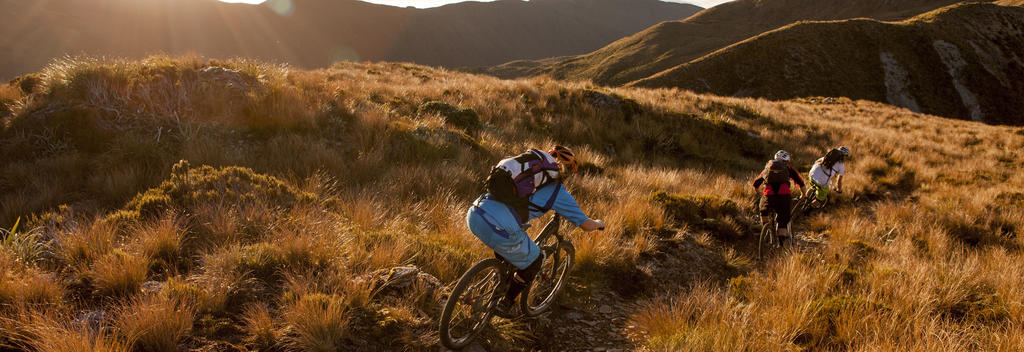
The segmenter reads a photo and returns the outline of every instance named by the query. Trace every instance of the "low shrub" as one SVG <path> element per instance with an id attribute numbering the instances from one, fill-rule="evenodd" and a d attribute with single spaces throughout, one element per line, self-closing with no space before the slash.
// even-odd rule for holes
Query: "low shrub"
<path id="1" fill-rule="evenodd" d="M 984 282 L 964 282 L 955 286 L 950 285 L 936 292 L 937 300 L 934 307 L 934 313 L 943 318 L 963 322 L 998 323 L 1010 318 L 1010 308 L 1003 298 L 998 294 L 993 286 Z"/>
<path id="2" fill-rule="evenodd" d="M 465 130 L 468 132 L 474 132 L 479 128 L 481 123 L 478 115 L 473 109 L 460 109 L 450 104 L 439 101 L 428 101 L 417 108 L 416 115 L 419 116 L 434 114 L 439 115 L 444 118 L 445 123 Z"/>
<path id="3" fill-rule="evenodd" d="M 299 203 L 314 203 L 318 197 L 311 193 L 301 191 L 275 177 L 259 174 L 248 168 L 240 167 L 215 168 L 210 166 L 191 168 L 187 161 L 180 161 L 173 168 L 171 177 L 158 186 L 138 195 L 125 206 L 125 213 L 115 213 L 112 218 L 146 218 L 156 216 L 167 210 L 189 210 L 204 204 L 236 204 L 243 205 L 262 204 L 281 209 L 288 209 Z"/>
<path id="4" fill-rule="evenodd" d="M 736 203 L 731 200 L 713 196 L 699 196 L 671 195 L 663 191 L 659 191 L 651 196 L 652 201 L 661 204 L 666 210 L 668 214 L 679 221 L 689 223 L 696 223 L 702 220 L 711 218 L 720 219 L 730 216 L 737 216 L 740 210 Z"/>
<path id="5" fill-rule="evenodd" d="M 857 264 L 862 263 L 878 252 L 874 247 L 860 239 L 853 239 L 848 241 L 845 248 L 847 253 L 850 257 L 852 263 Z"/>
<path id="6" fill-rule="evenodd" d="M 591 89 L 586 89 L 578 92 L 580 101 L 584 102 L 595 108 L 609 110 L 618 110 L 628 120 L 632 119 L 635 115 L 641 114 L 643 110 L 642 106 L 635 100 L 618 95 L 614 93 L 607 93 Z"/>
<path id="7" fill-rule="evenodd" d="M 839 296 L 829 296 L 813 300 L 811 304 L 813 315 L 809 324 L 807 331 L 796 337 L 797 343 L 812 349 L 831 349 L 845 344 L 837 334 L 837 327 L 845 322 L 845 316 L 853 314 L 861 315 L 867 312 L 884 311 L 889 309 L 884 305 L 866 298 L 858 296 L 843 295 Z"/>
<path id="8" fill-rule="evenodd" d="M 948 214 L 938 218 L 938 223 L 946 232 L 949 236 L 958 241 L 969 246 L 1008 245 L 1017 234 L 1016 225 L 1000 214 L 988 214 L 980 218 L 971 217 L 965 214 Z"/>

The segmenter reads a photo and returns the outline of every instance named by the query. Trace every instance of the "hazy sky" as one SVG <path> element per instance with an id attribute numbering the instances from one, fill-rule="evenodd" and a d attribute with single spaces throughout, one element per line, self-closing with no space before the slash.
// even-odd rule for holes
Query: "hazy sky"
<path id="1" fill-rule="evenodd" d="M 464 0 L 362 0 L 369 2 L 402 7 L 413 6 L 420 8 L 434 7 L 457 2 L 466 1 Z M 703 7 L 708 8 L 731 0 L 662 0 L 671 2 L 690 3 Z M 224 2 L 247 3 L 261 3 L 266 0 L 219 0 Z M 492 0 L 473 0 L 476 1 L 494 1 Z"/>

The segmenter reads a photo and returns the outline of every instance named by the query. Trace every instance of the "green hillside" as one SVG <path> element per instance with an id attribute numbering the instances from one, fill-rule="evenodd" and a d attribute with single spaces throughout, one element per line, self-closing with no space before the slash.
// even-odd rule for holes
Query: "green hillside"
<path id="1" fill-rule="evenodd" d="M 809 96 L 840 96 L 884 102 L 931 114 L 1001 124 L 1024 124 L 1024 102 L 1016 98 L 1024 93 L 1024 59 L 1015 53 L 1024 47 L 1024 8 L 975 3 L 958 5 L 941 9 L 901 22 L 891 23 L 862 19 L 833 22 L 802 22 L 772 31 L 631 84 L 648 87 L 677 87 L 725 95 L 750 96 L 779 99 Z"/>
<path id="2" fill-rule="evenodd" d="M 153 57 L 139 61 L 76 58 L 55 61 L 43 71 L 0 86 L 0 243 L 0 349 L 16 351 L 240 351 L 437 350 L 437 316 L 454 280 L 473 262 L 494 255 L 465 228 L 465 213 L 491 164 L 531 146 L 570 145 L 584 163 L 567 185 L 588 215 L 608 222 L 606 232 L 568 234 L 577 249 L 571 282 L 553 312 L 537 319 L 497 320 L 473 348 L 499 351 L 542 350 L 766 351 L 785 350 L 1015 351 L 1024 345 L 1024 259 L 1023 129 L 922 115 L 871 101 L 825 98 L 774 101 L 701 95 L 676 89 L 610 88 L 543 78 L 508 80 L 398 63 L 340 63 L 324 70 L 306 71 L 256 61 Z M 797 221 L 798 247 L 757 259 L 750 181 L 776 149 L 787 149 L 802 173 L 826 148 L 842 144 L 853 148 L 843 194 L 835 194 L 830 208 Z"/>

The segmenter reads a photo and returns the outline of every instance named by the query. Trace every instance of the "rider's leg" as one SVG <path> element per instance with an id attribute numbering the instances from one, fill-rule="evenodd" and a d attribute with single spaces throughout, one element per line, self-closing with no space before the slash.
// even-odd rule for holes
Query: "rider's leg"
<path id="1" fill-rule="evenodd" d="M 539 271 L 542 260 L 541 249 L 518 224 L 517 220 L 513 218 L 510 213 L 500 213 L 496 211 L 488 213 L 476 207 L 470 209 L 467 215 L 467 223 L 472 233 L 495 252 L 496 256 L 515 266 L 518 270 L 509 288 L 509 297 L 513 298 L 520 293 Z M 500 214 L 506 216 L 491 216 L 487 214 Z"/>
<path id="2" fill-rule="evenodd" d="M 824 203 L 827 199 L 829 191 L 829 188 L 825 186 L 812 181 L 812 189 L 814 189 L 815 200 L 820 204 Z"/>
<path id="3" fill-rule="evenodd" d="M 762 196 L 759 205 L 760 225 L 768 224 L 769 220 L 768 216 L 771 214 L 771 210 L 769 202 L 767 196 Z"/>
<path id="4" fill-rule="evenodd" d="M 538 256 L 536 260 L 524 269 L 517 270 L 505 296 L 506 300 L 513 301 L 529 284 L 540 271 L 543 263 L 543 256 Z"/>
<path id="5" fill-rule="evenodd" d="M 777 232 L 780 238 L 784 238 L 789 237 L 790 233 L 789 225 L 791 216 L 791 200 L 789 195 L 783 195 L 776 198 L 774 206 L 776 214 L 776 219 L 778 226 Z"/>

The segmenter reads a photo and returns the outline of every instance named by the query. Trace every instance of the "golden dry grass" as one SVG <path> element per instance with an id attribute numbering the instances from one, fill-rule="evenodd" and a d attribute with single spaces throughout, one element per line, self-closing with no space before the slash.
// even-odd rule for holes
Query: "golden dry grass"
<path id="1" fill-rule="evenodd" d="M 632 313 L 639 347 L 655 350 L 1013 350 L 1020 347 L 1024 296 L 1020 229 L 1024 228 L 1021 162 L 1022 130 L 937 118 L 869 102 L 842 99 L 775 102 L 696 95 L 681 90 L 609 89 L 542 78 L 506 81 L 405 64 L 339 64 L 327 70 L 303 71 L 248 61 L 207 62 L 197 58 L 154 58 L 142 61 L 60 61 L 43 73 L 45 91 L 21 97 L 3 122 L 0 168 L 11 171 L 0 176 L 0 227 L 20 216 L 31 217 L 41 248 L 53 253 L 28 263 L 7 243 L 0 251 L 0 264 L 13 263 L 0 282 L 0 299 L 33 310 L 52 302 L 64 314 L 153 303 L 152 316 L 196 313 L 194 327 L 163 327 L 153 346 L 169 349 L 190 335 L 211 341 L 244 341 L 250 348 L 329 349 L 362 340 L 366 349 L 426 349 L 433 344 L 438 294 L 421 285 L 399 298 L 377 296 L 373 271 L 411 264 L 449 284 L 489 251 L 464 227 L 465 210 L 481 190 L 480 182 L 491 164 L 526 147 L 568 144 L 585 160 L 584 172 L 569 181 L 569 188 L 588 214 L 611 224 L 605 233 L 569 233 L 576 247 L 576 283 L 589 289 L 571 294 L 624 289 L 616 277 L 645 274 L 635 266 L 668 242 L 689 238 L 727 263 L 700 284 L 679 281 L 672 296 L 638 292 L 646 303 Z M 793 226 L 799 234 L 823 239 L 822 244 L 751 262 L 750 179 L 777 148 L 792 151 L 797 168 L 804 171 L 829 147 L 841 143 L 854 149 L 845 188 L 828 211 L 805 218 Z M 477 112 L 481 125 L 471 128 L 456 126 L 438 114 L 418 115 L 419 106 L 434 100 Z M 242 97 L 225 97 L 224 78 L 202 78 L 194 72 L 210 66 L 226 68 L 251 85 Z M 699 205 L 685 212 L 651 196 L 659 192 Z M 622 105 L 600 105 L 589 99 L 597 91 L 624 99 Z M 139 296 L 146 279 L 164 283 L 160 292 Z M 120 337 L 135 337 L 132 328 L 106 323 Z M 217 330 L 224 321 L 238 329 Z M 512 323 L 504 331 L 523 331 Z M 75 105 L 77 114 L 60 113 Z M 96 134 L 71 133 L 80 128 Z"/>
<path id="2" fill-rule="evenodd" d="M 179 301 L 159 295 L 152 295 L 133 299 L 119 309 L 116 313 L 116 325 L 118 329 L 128 340 L 133 342 L 133 348 L 137 350 L 152 351 L 179 351 L 178 342 L 186 336 L 192 328 L 195 314 L 192 308 Z"/>

